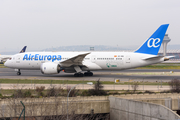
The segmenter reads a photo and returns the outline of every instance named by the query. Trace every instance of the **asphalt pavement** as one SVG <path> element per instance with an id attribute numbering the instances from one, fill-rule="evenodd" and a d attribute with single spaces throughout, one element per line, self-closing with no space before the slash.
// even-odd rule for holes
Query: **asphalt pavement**
<path id="1" fill-rule="evenodd" d="M 9 79 L 34 79 L 39 80 L 37 79 L 50 80 L 84 80 L 95 81 L 99 79 L 102 81 L 115 81 L 113 80 L 118 79 L 121 81 L 147 81 L 151 82 L 160 81 L 169 81 L 176 78 L 179 79 L 180 79 L 180 70 L 161 69 L 136 69 L 117 71 L 91 71 L 95 74 L 92 76 L 76 77 L 75 78 L 73 73 L 68 73 L 60 72 L 59 74 L 51 75 L 45 75 L 40 72 L 40 70 L 21 70 L 21 74 L 20 76 L 16 75 L 16 71 L 13 70 L 15 69 L 5 68 L 0 68 L 0 78 Z"/>

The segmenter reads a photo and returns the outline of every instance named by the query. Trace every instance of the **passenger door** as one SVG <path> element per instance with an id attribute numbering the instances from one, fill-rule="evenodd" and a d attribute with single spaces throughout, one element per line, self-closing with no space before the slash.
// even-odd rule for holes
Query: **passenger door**
<path id="1" fill-rule="evenodd" d="M 16 63 L 20 63 L 20 55 L 17 55 L 16 58 Z"/>
<path id="2" fill-rule="evenodd" d="M 125 67 L 127 68 L 131 67 L 131 57 L 130 56 L 126 56 L 125 61 Z"/>

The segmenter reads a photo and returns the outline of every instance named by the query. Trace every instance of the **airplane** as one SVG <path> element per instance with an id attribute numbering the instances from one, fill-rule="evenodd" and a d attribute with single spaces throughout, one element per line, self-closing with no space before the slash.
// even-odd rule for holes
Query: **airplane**
<path id="1" fill-rule="evenodd" d="M 6 61 L 12 57 L 14 55 L 0 55 L 0 62 L 2 63 Z M 18 53 L 22 53 L 26 51 L 27 46 L 22 47 L 24 48 Z"/>
<path id="2" fill-rule="evenodd" d="M 158 53 L 165 34 L 169 24 L 163 24 L 152 34 L 150 38 L 146 40 L 142 46 L 140 48 L 133 52 L 103 52 L 105 51 L 99 52 L 34 52 L 18 53 L 11 57 L 11 59 L 7 60 L 4 65 L 7 67 L 12 68 L 17 70 L 17 75 L 21 75 L 21 69 L 32 70 L 41 70 L 42 74 L 57 74 L 61 72 L 59 71 L 63 71 L 67 73 L 74 73 L 75 78 L 76 77 L 89 76 L 93 76 L 93 72 L 90 71 L 105 70 L 121 70 L 134 68 L 153 64 L 158 63 L 169 60 L 172 56 L 159 56 Z M 86 71 L 83 73 L 81 72 Z"/>

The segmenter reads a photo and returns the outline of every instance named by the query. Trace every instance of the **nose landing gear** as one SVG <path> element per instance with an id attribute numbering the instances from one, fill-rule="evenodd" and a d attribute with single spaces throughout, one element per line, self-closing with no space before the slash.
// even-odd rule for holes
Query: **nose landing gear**
<path id="1" fill-rule="evenodd" d="M 17 75 L 21 75 L 20 69 L 17 70 Z"/>

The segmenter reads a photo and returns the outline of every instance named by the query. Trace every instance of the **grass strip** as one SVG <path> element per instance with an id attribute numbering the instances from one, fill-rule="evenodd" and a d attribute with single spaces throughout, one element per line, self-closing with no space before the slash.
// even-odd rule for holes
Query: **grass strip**
<path id="1" fill-rule="evenodd" d="M 8 67 L 4 66 L 4 64 L 0 64 L 0 68 L 6 68 Z"/>
<path id="2" fill-rule="evenodd" d="M 88 82 L 92 82 L 94 84 L 97 82 L 95 81 L 79 81 L 73 80 L 75 81 L 69 80 L 35 80 L 23 79 L 25 80 L 21 79 L 0 79 L 0 83 L 3 84 L 78 84 L 82 83 L 86 84 Z M 123 82 L 116 83 L 109 81 L 101 81 L 102 84 L 109 85 L 131 85 L 135 82 L 130 81 L 132 82 L 121 81 Z M 139 85 L 161 85 L 161 83 L 159 82 L 141 82 L 143 81 L 139 82 L 138 81 Z M 168 85 L 168 83 L 166 82 L 162 82 L 162 85 Z"/>
<path id="3" fill-rule="evenodd" d="M 149 66 L 139 67 L 135 69 L 180 69 L 180 64 L 178 63 L 159 63 L 161 64 L 147 65 Z"/>

